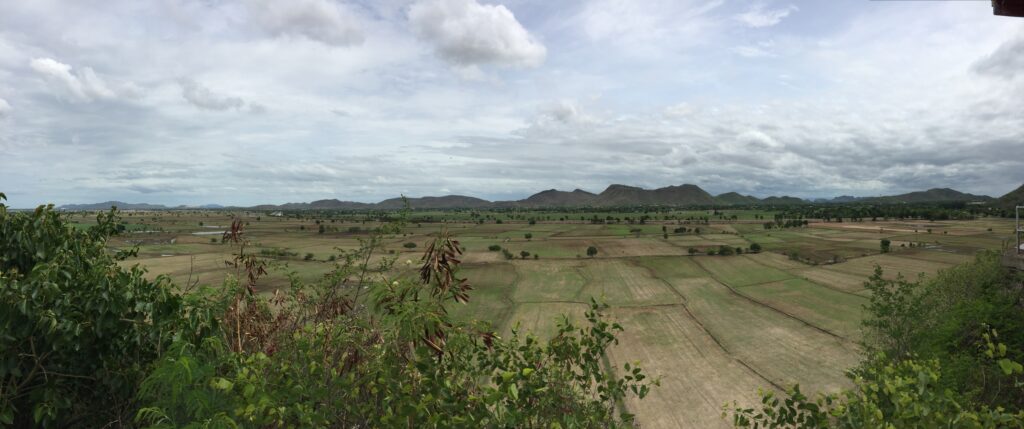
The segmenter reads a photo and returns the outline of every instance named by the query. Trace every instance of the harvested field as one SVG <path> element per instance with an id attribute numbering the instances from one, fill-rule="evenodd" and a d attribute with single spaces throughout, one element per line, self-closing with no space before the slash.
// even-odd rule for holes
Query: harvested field
<path id="1" fill-rule="evenodd" d="M 734 256 L 704 256 L 694 258 L 696 262 L 713 277 L 733 287 L 737 287 L 776 281 L 792 278 L 792 275 L 784 271 L 766 266 L 747 258 Z"/>

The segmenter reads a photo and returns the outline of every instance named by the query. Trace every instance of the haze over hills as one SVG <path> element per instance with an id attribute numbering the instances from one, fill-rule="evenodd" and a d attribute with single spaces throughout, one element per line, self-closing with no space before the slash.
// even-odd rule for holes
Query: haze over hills
<path id="1" fill-rule="evenodd" d="M 509 201 L 490 201 L 469 196 L 455 195 L 432 197 L 407 198 L 412 208 L 423 209 L 476 208 L 509 208 L 514 207 L 529 208 L 651 206 L 728 206 L 848 203 L 857 202 L 863 203 L 886 204 L 938 202 L 986 202 L 1007 205 L 1024 200 L 1024 185 L 999 199 L 987 196 L 964 193 L 948 188 L 938 188 L 890 196 L 864 197 L 841 196 L 830 199 L 818 199 L 811 201 L 789 196 L 773 196 L 762 198 L 731 192 L 713 196 L 696 185 L 690 184 L 663 187 L 651 190 L 614 183 L 598 194 L 576 189 L 570 192 L 551 189 L 539 192 L 521 200 Z M 375 203 L 368 203 L 327 199 L 304 203 L 267 204 L 248 207 L 233 207 L 257 210 L 385 210 L 400 209 L 403 205 L 402 198 L 394 198 Z M 168 207 L 163 205 L 140 203 L 136 204 L 117 201 L 109 201 L 101 203 L 61 205 L 60 210 L 105 210 L 114 205 L 123 210 L 154 210 L 200 208 L 223 208 L 219 205 L 187 206 Z"/>

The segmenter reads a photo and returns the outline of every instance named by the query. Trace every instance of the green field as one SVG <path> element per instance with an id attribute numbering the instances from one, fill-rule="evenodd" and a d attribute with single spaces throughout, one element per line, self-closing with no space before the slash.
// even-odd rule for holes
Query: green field
<path id="1" fill-rule="evenodd" d="M 609 315 L 626 329 L 608 357 L 615 366 L 638 360 L 650 374 L 662 377 L 661 384 L 646 400 L 625 403 L 645 427 L 729 427 L 720 416 L 723 402 L 735 400 L 751 405 L 758 389 L 779 389 L 797 382 L 808 393 L 834 391 L 847 385 L 843 371 L 859 362 L 860 321 L 867 298 L 864 282 L 877 265 L 890 277 L 928 275 L 970 259 L 978 250 L 998 248 L 1004 237 L 987 229 L 1008 230 L 1007 221 L 990 219 L 956 222 L 903 222 L 811 223 L 806 227 L 766 231 L 754 216 L 772 215 L 766 212 L 727 211 L 739 220 L 702 223 L 677 220 L 639 223 L 591 223 L 591 214 L 551 212 L 494 213 L 482 224 L 467 212 L 418 212 L 403 233 L 385 237 L 374 259 L 396 257 L 398 268 L 381 275 L 410 279 L 425 242 L 445 227 L 455 234 L 465 249 L 461 274 L 473 285 L 468 305 L 452 305 L 449 310 L 457 319 L 486 321 L 502 336 L 515 329 L 542 337 L 551 336 L 563 315 L 578 322 L 592 297 L 610 304 Z M 139 212 L 126 219 L 134 231 L 120 236 L 111 243 L 114 247 L 138 246 L 139 256 L 123 263 L 146 266 L 151 276 L 167 275 L 177 283 L 195 282 L 217 284 L 233 272 L 224 265 L 238 249 L 220 242 L 218 233 L 236 216 L 247 223 L 246 236 L 253 244 L 248 251 L 266 256 L 275 270 L 259 283 L 261 293 L 287 286 L 286 272 L 295 272 L 301 280 L 314 281 L 336 266 L 331 259 L 357 247 L 378 224 L 359 214 L 322 215 L 318 218 L 272 217 L 264 213 L 192 212 Z M 743 255 L 708 256 L 705 252 L 723 245 L 743 248 Z M 885 237 L 893 242 L 893 252 L 881 255 L 878 242 Z M 75 215 L 76 227 L 88 227 L 91 217 Z M 598 217 L 636 218 L 636 213 L 608 213 Z M 703 216 L 705 211 L 675 211 L 674 216 Z M 510 251 L 512 259 L 487 247 L 496 245 Z M 749 254 L 750 244 L 759 243 L 764 251 Z M 589 245 L 599 250 L 593 258 L 585 254 Z M 672 232 L 686 226 L 687 233 Z"/>

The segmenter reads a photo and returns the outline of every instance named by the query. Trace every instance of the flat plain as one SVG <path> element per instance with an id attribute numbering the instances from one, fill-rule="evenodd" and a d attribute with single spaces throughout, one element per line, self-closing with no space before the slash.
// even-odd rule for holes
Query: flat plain
<path id="1" fill-rule="evenodd" d="M 461 273 L 473 286 L 470 303 L 451 307 L 454 317 L 486 321 L 502 336 L 515 329 L 542 337 L 551 335 L 563 315 L 580 323 L 592 297 L 610 305 L 606 314 L 625 328 L 607 359 L 614 369 L 637 362 L 662 383 L 645 400 L 624 403 L 644 427 L 729 427 L 721 417 L 723 404 L 754 405 L 757 389 L 779 390 L 798 382 L 806 393 L 832 392 L 849 385 L 843 372 L 860 361 L 860 323 L 868 296 L 863 283 L 878 265 L 888 278 L 927 276 L 970 259 L 979 250 L 997 248 L 1013 228 L 1008 220 L 811 223 L 807 227 L 765 230 L 757 217 L 772 213 L 738 210 L 736 220 L 698 221 L 707 212 L 673 212 L 677 220 L 649 220 L 596 225 L 577 213 L 550 213 L 534 216 L 528 213 L 416 212 L 402 233 L 385 236 L 377 258 L 394 256 L 397 268 L 385 275 L 410 278 L 425 244 L 444 227 L 457 236 L 465 252 Z M 224 265 L 237 249 L 221 242 L 220 235 L 235 217 L 246 223 L 246 237 L 252 244 L 248 250 L 272 261 L 272 274 L 260 282 L 260 292 L 269 293 L 288 284 L 285 272 L 305 281 L 315 281 L 333 268 L 340 253 L 357 248 L 379 224 L 368 215 L 328 213 L 276 216 L 255 212 L 197 211 L 125 212 L 128 230 L 110 244 L 114 247 L 138 246 L 139 256 L 122 263 L 143 265 L 151 276 L 167 275 L 177 284 L 195 283 L 218 284 L 233 272 Z M 742 249 L 743 255 L 709 256 L 705 252 L 723 245 Z M 82 228 L 92 223 L 95 214 L 79 213 L 69 215 Z M 891 253 L 879 253 L 880 239 L 893 241 Z M 601 217 L 628 217 L 631 213 L 601 213 Z M 763 246 L 760 253 L 749 253 L 753 242 Z M 513 257 L 489 249 L 499 245 Z M 591 245 L 599 252 L 590 258 L 586 251 Z"/>

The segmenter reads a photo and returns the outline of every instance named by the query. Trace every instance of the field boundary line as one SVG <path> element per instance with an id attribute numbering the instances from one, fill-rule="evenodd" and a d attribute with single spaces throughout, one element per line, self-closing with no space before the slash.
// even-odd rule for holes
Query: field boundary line
<path id="1" fill-rule="evenodd" d="M 683 301 L 677 304 L 662 304 L 646 307 L 682 307 L 686 315 L 717 345 L 732 359 L 780 391 L 787 390 L 764 375 L 741 359 L 727 348 L 724 345 L 692 312 L 687 305 L 688 299 L 672 283 L 661 277 L 650 267 L 644 266 L 634 259 L 630 259 L 631 263 L 646 269 L 651 276 L 665 284 L 668 288 Z M 618 306 L 624 308 L 638 309 L 643 307 L 636 307 Z M 705 268 L 699 267 L 703 270 Z"/>
<path id="2" fill-rule="evenodd" d="M 685 314 L 727 355 L 736 362 L 781 392 L 786 392 L 785 388 L 766 376 L 749 364 L 740 358 L 723 344 L 720 339 L 711 332 L 696 315 L 692 313 L 687 304 L 685 302 L 677 305 L 683 308 Z M 676 293 L 680 293 L 670 283 L 669 285 Z"/>
<path id="3" fill-rule="evenodd" d="M 743 298 L 753 303 L 767 308 L 784 315 L 805 325 L 842 341 L 856 344 L 852 340 L 837 334 L 827 329 L 818 326 L 769 304 L 755 299 L 738 291 L 737 289 L 727 284 L 701 265 L 701 268 L 705 270 L 711 278 L 728 289 L 734 294 Z M 753 286 L 766 284 L 775 282 L 766 282 L 746 286 Z M 701 262 L 697 262 L 699 266 Z"/>
<path id="4" fill-rule="evenodd" d="M 817 282 L 802 276 L 798 273 L 787 270 L 772 267 L 760 262 L 753 258 L 746 258 L 764 267 L 778 269 L 797 278 L 807 281 L 811 283 L 834 291 L 863 298 L 864 296 L 838 288 Z M 777 282 L 768 282 L 764 283 L 741 286 L 743 287 L 756 286 L 768 284 Z M 793 270 L 804 270 L 813 269 L 814 265 L 806 268 L 796 268 Z"/>

